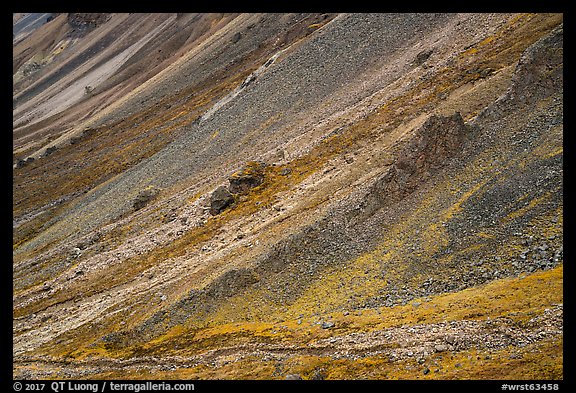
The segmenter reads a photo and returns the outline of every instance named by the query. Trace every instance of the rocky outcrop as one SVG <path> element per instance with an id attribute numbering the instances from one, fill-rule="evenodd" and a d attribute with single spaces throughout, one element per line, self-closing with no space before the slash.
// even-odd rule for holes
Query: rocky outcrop
<path id="1" fill-rule="evenodd" d="M 371 214 L 386 203 L 399 201 L 414 190 L 422 183 L 446 164 L 448 160 L 459 153 L 466 139 L 472 131 L 464 122 L 459 112 L 449 116 L 431 115 L 417 131 L 415 135 L 399 155 L 396 161 L 374 185 L 359 209 L 363 218 Z"/>
<path id="2" fill-rule="evenodd" d="M 219 214 L 228 207 L 232 205 L 236 200 L 234 195 L 245 195 L 253 188 L 261 185 L 264 180 L 264 169 L 266 165 L 265 163 L 256 161 L 250 161 L 240 170 L 231 175 L 229 179 L 229 187 L 221 186 L 216 189 L 210 196 L 210 214 L 215 215 Z"/>
<path id="3" fill-rule="evenodd" d="M 256 161 L 250 161 L 239 171 L 233 174 L 229 179 L 230 186 L 229 187 L 229 191 L 234 194 L 247 194 L 251 188 L 259 186 L 264 181 L 264 169 L 267 165 L 265 163 Z"/>
<path id="4" fill-rule="evenodd" d="M 214 215 L 218 215 L 225 209 L 234 203 L 235 200 L 234 197 L 226 187 L 220 186 L 211 194 L 210 199 L 210 214 Z"/>
<path id="5" fill-rule="evenodd" d="M 139 193 L 134 200 L 132 205 L 134 210 L 138 210 L 144 207 L 145 206 L 158 195 L 159 191 L 158 189 L 154 188 L 150 187 L 152 188 L 147 188 L 139 192 Z"/>
<path id="6" fill-rule="evenodd" d="M 563 25 L 560 25 L 550 34 L 539 40 L 525 51 L 519 61 L 514 75 L 512 79 L 511 93 L 520 103 L 529 102 L 548 96 L 552 93 L 563 90 Z"/>
<path id="7" fill-rule="evenodd" d="M 72 27 L 77 28 L 92 28 L 97 27 L 105 23 L 111 18 L 111 14 L 105 13 L 69 13 L 67 17 L 67 21 Z"/>
<path id="8" fill-rule="evenodd" d="M 430 174 L 445 165 L 446 160 L 457 154 L 464 142 L 468 130 L 460 114 L 456 113 L 448 117 L 433 115 L 417 130 L 416 134 L 384 178 L 384 191 L 388 194 L 403 194 L 411 191 L 430 176 Z"/>
<path id="9" fill-rule="evenodd" d="M 497 101 L 487 107 L 473 120 L 473 124 L 485 121 L 497 121 L 503 116 L 510 112 L 517 110 L 519 106 L 526 106 L 533 105 L 542 99 L 546 99 L 557 92 L 563 93 L 563 25 L 561 24 L 550 33 L 527 48 L 519 60 L 512 78 L 510 87 Z"/>

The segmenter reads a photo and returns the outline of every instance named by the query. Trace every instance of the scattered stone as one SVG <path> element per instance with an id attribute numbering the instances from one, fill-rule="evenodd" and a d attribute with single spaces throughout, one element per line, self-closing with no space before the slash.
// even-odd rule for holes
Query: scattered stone
<path id="1" fill-rule="evenodd" d="M 238 33 L 235 33 L 231 40 L 234 45 L 236 43 L 241 39 L 242 35 L 240 32 L 236 32 Z"/>
<path id="2" fill-rule="evenodd" d="M 426 375 L 430 373 L 430 369 L 427 367 L 423 370 L 423 374 Z"/>
<path id="3" fill-rule="evenodd" d="M 335 325 L 334 323 L 329 321 L 327 323 L 326 321 L 321 323 L 321 328 L 324 329 L 329 329 L 335 327 Z"/>
<path id="4" fill-rule="evenodd" d="M 285 380 L 302 380 L 302 377 L 300 375 L 296 374 L 288 374 L 287 376 L 286 374 Z"/>
<path id="5" fill-rule="evenodd" d="M 43 155 L 45 157 L 46 157 L 54 153 L 57 149 L 55 146 L 51 146 L 46 149 Z"/>
<path id="6" fill-rule="evenodd" d="M 70 251 L 69 255 L 69 259 L 75 259 L 81 256 L 81 249 L 77 247 L 75 247 Z"/>
<path id="7" fill-rule="evenodd" d="M 286 176 L 292 173 L 292 169 L 287 167 L 283 168 L 282 168 L 280 172 L 280 175 L 285 176 Z"/>
<path id="8" fill-rule="evenodd" d="M 480 78 L 486 78 L 494 73 L 494 69 L 490 68 L 484 68 L 480 73 Z"/>
<path id="9" fill-rule="evenodd" d="M 448 347 L 446 345 L 440 344 L 435 346 L 434 348 L 436 352 L 443 352 L 448 350 Z"/>
<path id="10" fill-rule="evenodd" d="M 162 222 L 165 223 L 171 222 L 175 220 L 178 217 L 176 212 L 172 211 L 168 213 L 163 217 Z"/>

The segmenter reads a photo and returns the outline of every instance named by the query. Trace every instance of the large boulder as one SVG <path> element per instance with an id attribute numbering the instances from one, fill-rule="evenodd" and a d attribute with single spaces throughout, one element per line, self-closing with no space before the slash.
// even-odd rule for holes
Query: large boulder
<path id="1" fill-rule="evenodd" d="M 211 194 L 210 199 L 210 214 L 215 215 L 219 214 L 225 209 L 234 203 L 235 199 L 228 189 L 223 186 L 220 186 Z"/>
<path id="2" fill-rule="evenodd" d="M 140 191 L 134 200 L 132 205 L 134 210 L 138 210 L 142 208 L 146 205 L 157 196 L 160 190 L 153 187 L 149 187 L 141 191 Z"/>
<path id="3" fill-rule="evenodd" d="M 230 193 L 237 194 L 247 194 L 250 189 L 262 184 L 264 177 L 264 170 L 267 164 L 257 161 L 250 161 L 239 171 L 233 174 L 229 179 L 230 184 L 229 189 Z"/>

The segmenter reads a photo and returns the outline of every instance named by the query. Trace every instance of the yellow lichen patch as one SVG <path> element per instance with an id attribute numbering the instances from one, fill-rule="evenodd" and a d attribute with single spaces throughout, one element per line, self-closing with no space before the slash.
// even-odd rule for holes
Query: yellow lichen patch
<path id="1" fill-rule="evenodd" d="M 445 210 L 442 214 L 442 218 L 445 222 L 451 219 L 457 214 L 461 211 L 462 207 L 461 207 L 463 203 L 469 199 L 473 195 L 477 195 L 480 190 L 484 187 L 488 180 L 483 180 L 469 189 L 468 191 L 462 192 L 458 199 L 450 208 Z"/>
<path id="2" fill-rule="evenodd" d="M 426 254 L 431 255 L 436 253 L 441 250 L 448 245 L 448 235 L 446 229 L 439 223 L 431 223 L 423 232 L 421 239 L 421 244 Z"/>
<path id="3" fill-rule="evenodd" d="M 477 236 L 482 238 L 485 239 L 494 239 L 495 237 L 495 235 L 491 234 L 481 231 L 477 233 Z"/>
<path id="4" fill-rule="evenodd" d="M 468 350 L 435 355 L 420 366 L 413 360 L 390 362 L 387 357 L 368 357 L 355 360 L 335 359 L 325 356 L 291 355 L 281 363 L 249 357 L 238 359 L 232 355 L 244 345 L 257 343 L 280 344 L 287 347 L 292 345 L 306 347 L 306 343 L 354 332 L 372 332 L 390 328 L 450 321 L 495 319 L 503 316 L 522 324 L 554 305 L 563 302 L 563 265 L 550 270 L 541 271 L 525 276 L 505 278 L 457 292 L 418 299 L 404 306 L 372 308 L 345 314 L 339 311 L 316 316 L 308 315 L 298 318 L 268 322 L 247 321 L 232 323 L 222 323 L 205 328 L 197 328 L 189 323 L 175 326 L 165 334 L 137 347 L 111 351 L 100 345 L 82 349 L 66 355 L 82 359 L 160 355 L 194 356 L 217 348 L 230 348 L 229 360 L 220 363 L 216 366 L 200 365 L 163 372 L 152 375 L 145 370 L 134 371 L 121 377 L 116 373 L 103 373 L 101 377 L 114 378 L 212 378 L 240 379 L 245 378 L 281 379 L 287 374 L 297 373 L 307 380 L 320 371 L 325 379 L 372 378 L 376 379 L 437 378 L 498 378 L 499 373 L 516 378 L 556 378 L 562 370 L 561 340 L 543 342 L 527 346 L 493 351 Z M 335 322 L 335 329 L 321 329 L 315 321 L 328 320 Z M 421 372 L 425 368 L 429 368 L 429 374 Z"/>
<path id="5" fill-rule="evenodd" d="M 317 29 L 323 26 L 326 23 L 315 23 L 310 25 L 309 24 L 308 28 L 313 29 Z"/>
<path id="6" fill-rule="evenodd" d="M 527 205 L 520 208 L 512 212 L 502 219 L 503 222 L 507 222 L 518 218 L 524 216 L 527 212 L 531 210 L 537 206 L 544 203 L 552 197 L 554 193 L 550 192 L 546 192 L 546 193 L 539 197 L 534 198 L 530 200 L 530 201 Z"/>
<path id="7" fill-rule="evenodd" d="M 563 286 L 563 269 L 561 265 L 555 269 L 534 273 L 525 277 L 509 278 L 497 280 L 481 286 L 470 288 L 457 292 L 438 295 L 428 299 L 416 299 L 409 304 L 403 306 L 387 307 L 362 311 L 361 315 L 351 314 L 343 318 L 347 325 L 342 331 L 369 331 L 380 330 L 391 327 L 409 325 L 417 323 L 437 323 L 445 321 L 453 321 L 465 319 L 482 319 L 506 316 L 516 319 L 521 320 L 540 312 L 551 305 L 563 302 L 562 290 Z M 417 307 L 412 306 L 412 302 L 422 303 Z"/>
<path id="8" fill-rule="evenodd" d="M 159 371 L 126 369 L 121 371 L 105 372 L 96 375 L 92 378 L 106 379 L 285 379 L 286 375 L 295 374 L 306 380 L 321 378 L 328 380 L 372 379 L 377 380 L 434 379 L 448 380 L 452 379 L 473 380 L 489 379 L 494 380 L 561 380 L 563 376 L 563 338 L 549 339 L 520 348 L 486 349 L 470 349 L 462 351 L 431 355 L 421 363 L 412 358 L 399 361 L 391 361 L 385 356 L 375 356 L 361 357 L 355 360 L 343 358 L 335 359 L 328 356 L 296 355 L 284 361 L 266 360 L 252 356 L 237 360 L 225 360 L 219 365 L 199 365 L 184 367 L 178 367 L 172 371 Z"/>
<path id="9" fill-rule="evenodd" d="M 141 347 L 144 353 L 158 347 L 171 348 L 177 353 L 189 354 L 207 350 L 223 345 L 233 345 L 248 341 L 280 342 L 296 344 L 337 335 L 363 331 L 375 331 L 395 327 L 417 324 L 464 320 L 482 320 L 504 316 L 519 321 L 526 321 L 554 304 L 563 303 L 563 266 L 561 265 L 551 270 L 541 271 L 526 276 L 501 279 L 479 286 L 452 293 L 443 294 L 421 299 L 417 299 L 403 306 L 373 308 L 345 314 L 339 311 L 316 316 L 306 314 L 302 317 L 274 322 L 247 322 L 225 323 L 203 329 L 181 326 L 174 327 L 169 332 Z M 322 329 L 315 323 L 318 319 L 334 321 L 336 326 L 335 333 Z M 176 342 L 180 342 L 186 350 L 174 350 Z M 412 303 L 419 304 L 416 308 Z"/>
<path id="10" fill-rule="evenodd" d="M 563 154 L 563 147 L 561 146 L 554 149 L 550 149 L 549 146 L 547 146 L 543 144 L 538 147 L 532 151 L 532 155 L 533 154 L 535 158 L 546 159 L 554 157 Z"/>

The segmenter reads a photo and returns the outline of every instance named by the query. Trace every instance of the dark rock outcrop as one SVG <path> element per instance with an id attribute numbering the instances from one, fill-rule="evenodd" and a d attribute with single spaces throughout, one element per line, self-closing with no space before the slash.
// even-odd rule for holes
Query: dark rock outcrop
<path id="1" fill-rule="evenodd" d="M 234 194 L 247 194 L 250 189 L 260 185 L 264 179 L 264 169 L 266 166 L 264 162 L 250 161 L 239 171 L 233 174 L 229 179 L 230 186 L 229 187 L 229 191 Z"/>
<path id="2" fill-rule="evenodd" d="M 220 186 L 211 194 L 210 199 L 210 214 L 215 215 L 219 214 L 225 209 L 234 203 L 235 200 L 234 197 L 226 187 Z"/>
<path id="3" fill-rule="evenodd" d="M 459 153 L 471 131 L 470 127 L 466 126 L 459 112 L 449 116 L 443 116 L 433 115 L 417 130 L 415 135 L 399 155 L 394 163 L 374 185 L 364 201 L 360 206 L 361 216 L 371 215 L 375 211 L 387 203 L 399 201 L 414 190 L 434 173 L 446 165 L 451 158 Z M 360 214 L 357 210 L 354 214 Z"/>
<path id="4" fill-rule="evenodd" d="M 488 121 L 497 121 L 511 112 L 517 111 L 519 107 L 533 105 L 542 99 L 546 99 L 556 93 L 563 94 L 563 25 L 559 25 L 549 34 L 542 38 L 526 49 L 519 60 L 511 80 L 511 84 L 507 91 L 495 102 L 484 109 L 472 122 L 473 124 Z M 561 122 L 558 118 L 555 122 Z"/>
<path id="5" fill-rule="evenodd" d="M 67 17 L 67 21 L 69 25 L 75 28 L 92 28 L 97 27 L 105 23 L 111 18 L 111 14 L 107 13 L 69 13 Z"/>
<path id="6" fill-rule="evenodd" d="M 530 103 L 540 99 L 546 97 L 555 92 L 562 91 L 563 87 L 563 25 L 560 25 L 550 34 L 539 40 L 525 51 L 519 61 L 512 79 L 511 94 L 518 101 L 522 103 Z"/>
<path id="7" fill-rule="evenodd" d="M 428 50 L 422 51 L 416 55 L 414 62 L 414 65 L 419 66 L 425 63 L 431 55 L 432 55 L 433 51 L 432 49 Z"/>
<path id="8" fill-rule="evenodd" d="M 43 155 L 45 157 L 46 157 L 54 153 L 57 149 L 55 146 L 51 146 L 46 149 Z"/>
<path id="9" fill-rule="evenodd" d="M 386 176 L 385 191 L 399 193 L 411 192 L 415 188 L 433 172 L 443 167 L 448 159 L 457 154 L 463 144 L 468 130 L 459 112 L 447 117 L 433 115 L 420 127 L 415 136 L 401 154 Z"/>
<path id="10" fill-rule="evenodd" d="M 134 210 L 138 210 L 142 208 L 146 205 L 158 195 L 159 191 L 158 189 L 154 188 L 148 188 L 139 192 L 139 194 L 138 194 L 133 202 L 133 208 Z"/>

